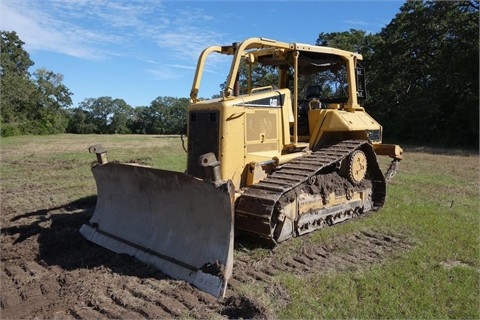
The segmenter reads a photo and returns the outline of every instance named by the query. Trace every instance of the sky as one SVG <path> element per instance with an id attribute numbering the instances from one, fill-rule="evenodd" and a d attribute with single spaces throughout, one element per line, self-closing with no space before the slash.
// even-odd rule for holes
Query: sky
<path id="1" fill-rule="evenodd" d="M 313 1 L 241 1 L 107 0 L 0 0 L 0 31 L 16 31 L 35 64 L 29 71 L 44 68 L 64 76 L 63 82 L 73 94 L 73 107 L 88 98 L 108 97 L 123 99 L 131 106 L 148 106 L 158 96 L 189 97 L 198 57 L 204 48 L 214 45 L 228 45 L 253 37 L 261 37 L 287 42 L 315 44 L 319 33 L 341 32 L 356 29 L 376 34 L 391 21 L 399 11 L 403 1 L 390 0 L 376 1 L 325 1 L 321 0 Z M 199 93 L 199 97 L 209 97 L 220 92 L 219 84 L 225 81 L 230 65 L 225 58 L 208 58 Z"/>

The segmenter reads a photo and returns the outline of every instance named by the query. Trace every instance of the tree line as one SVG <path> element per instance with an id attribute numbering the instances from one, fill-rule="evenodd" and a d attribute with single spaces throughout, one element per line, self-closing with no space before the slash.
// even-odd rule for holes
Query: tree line
<path id="1" fill-rule="evenodd" d="M 1 136 L 7 136 L 27 134 L 41 134 L 74 133 L 81 134 L 92 133 L 107 134 L 114 133 L 125 134 L 130 133 L 167 134 L 186 133 L 186 114 L 189 102 L 188 98 L 160 97 L 156 98 L 148 107 L 144 106 L 133 108 L 122 99 L 109 97 L 87 98 L 76 107 L 72 107 L 72 93 L 63 83 L 63 75 L 43 68 L 36 70 L 31 75 L 29 70 L 34 64 L 29 55 L 23 48 L 24 43 L 14 31 L 10 32 L 2 31 L 1 36 L 1 102 L 0 116 Z"/>
<path id="2" fill-rule="evenodd" d="M 90 133 L 106 133 L 110 134 L 114 133 L 123 134 L 133 133 L 140 134 L 182 134 L 187 132 L 186 115 L 189 102 L 188 98 L 159 97 L 152 101 L 149 107 L 142 106 L 133 108 L 122 99 L 114 99 L 106 96 L 97 98 L 88 98 L 81 102 L 78 107 L 70 110 L 66 130 L 66 132 L 71 133 L 83 134 Z"/>
<path id="3" fill-rule="evenodd" d="M 365 59 L 361 63 L 367 71 L 367 85 L 368 95 L 365 106 L 369 113 L 384 126 L 384 139 L 388 142 L 479 148 L 479 1 L 406 1 L 392 20 L 379 33 L 373 34 L 353 29 L 344 32 L 320 33 L 316 41 L 317 45 L 328 46 L 361 53 Z M 87 98 L 76 107 L 72 108 L 71 91 L 62 83 L 63 75 L 41 68 L 30 74 L 29 69 L 34 65 L 15 32 L 1 31 L 1 84 L 2 94 L 0 116 L 1 135 L 68 133 L 130 133 L 173 134 L 186 132 L 186 111 L 189 103 L 187 98 L 159 97 L 148 106 L 132 107 L 122 99 L 109 97 Z M 259 69 L 253 82 L 260 82 L 275 75 Z"/>

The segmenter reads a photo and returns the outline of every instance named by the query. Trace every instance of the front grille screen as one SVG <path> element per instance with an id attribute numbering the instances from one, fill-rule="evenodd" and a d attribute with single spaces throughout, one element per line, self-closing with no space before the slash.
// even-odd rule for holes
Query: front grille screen
<path id="1" fill-rule="evenodd" d="M 199 165 L 198 158 L 202 155 L 213 151 L 218 160 L 219 144 L 219 111 L 205 110 L 207 111 L 190 111 L 189 116 L 188 157 L 187 170 L 188 174 L 205 180 L 205 169 Z"/>

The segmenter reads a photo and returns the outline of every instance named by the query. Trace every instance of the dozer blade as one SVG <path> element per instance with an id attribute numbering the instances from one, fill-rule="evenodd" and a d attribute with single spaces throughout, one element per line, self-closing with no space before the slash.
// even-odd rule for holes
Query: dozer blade
<path id="1" fill-rule="evenodd" d="M 234 188 L 230 180 L 217 187 L 211 183 L 197 179 L 185 174 L 144 167 L 117 163 L 107 163 L 92 167 L 98 193 L 95 211 L 89 223 L 82 226 L 80 232 L 87 239 L 117 253 L 125 253 L 154 266 L 172 278 L 185 280 L 200 289 L 218 298 L 224 296 L 228 280 L 232 273 L 233 255 L 233 246 Z"/>

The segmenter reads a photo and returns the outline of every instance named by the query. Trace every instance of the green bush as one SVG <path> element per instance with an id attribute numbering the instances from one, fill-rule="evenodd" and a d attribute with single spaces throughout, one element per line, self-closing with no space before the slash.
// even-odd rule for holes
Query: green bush
<path id="1" fill-rule="evenodd" d="M 16 123 L 9 123 L 7 124 L 4 123 L 0 124 L 0 136 L 5 137 L 20 135 L 21 135 L 21 129 L 20 129 L 18 124 Z"/>

